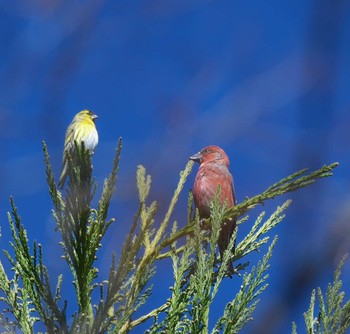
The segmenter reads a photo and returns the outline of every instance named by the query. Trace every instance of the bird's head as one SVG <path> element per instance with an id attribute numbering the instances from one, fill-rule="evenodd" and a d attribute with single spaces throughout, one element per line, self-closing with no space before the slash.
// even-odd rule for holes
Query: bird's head
<path id="1" fill-rule="evenodd" d="M 224 150 L 217 146 L 213 145 L 203 148 L 201 151 L 194 155 L 189 158 L 191 160 L 197 162 L 201 164 L 209 162 L 216 162 L 224 165 L 229 166 L 229 159 Z"/>
<path id="2" fill-rule="evenodd" d="M 93 122 L 99 117 L 90 110 L 86 109 L 85 109 L 81 111 L 75 116 L 76 121 L 77 120 L 82 120 L 80 121 L 88 120 L 92 120 Z"/>

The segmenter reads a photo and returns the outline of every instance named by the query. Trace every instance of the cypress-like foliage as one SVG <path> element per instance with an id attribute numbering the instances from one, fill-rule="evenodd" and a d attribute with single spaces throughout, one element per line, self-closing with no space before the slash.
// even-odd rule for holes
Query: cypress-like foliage
<path id="1" fill-rule="evenodd" d="M 92 207 L 92 201 L 96 194 L 97 185 L 93 177 L 92 155 L 84 146 L 75 144 L 75 150 L 68 160 L 68 184 L 64 193 L 57 187 L 45 142 L 43 147 L 48 187 L 53 205 L 52 213 L 56 224 L 56 229 L 61 236 L 62 256 L 72 274 L 75 295 L 63 300 L 62 282 L 64 278 L 60 274 L 54 281 L 49 275 L 49 268 L 43 261 L 43 248 L 40 243 L 30 242 L 12 196 L 10 200 L 11 211 L 8 216 L 12 237 L 11 250 L 3 250 L 12 267 L 12 272 L 6 272 L 0 261 L 0 303 L 7 306 L 0 314 L 1 333 L 35 333 L 38 322 L 49 333 L 92 333 L 129 333 L 148 320 L 148 333 L 237 333 L 250 321 L 263 291 L 267 288 L 269 263 L 277 236 L 270 242 L 270 233 L 282 220 L 291 201 L 287 201 L 276 209 L 268 218 L 264 211 L 256 218 L 248 234 L 242 237 L 233 255 L 229 250 L 233 247 L 228 247 L 221 261 L 217 251 L 217 246 L 222 220 L 236 218 L 239 225 L 251 219 L 245 214 L 256 206 L 276 197 L 309 185 L 321 178 L 331 176 L 337 162 L 310 173 L 306 170 L 299 171 L 274 184 L 259 195 L 249 198 L 231 209 L 221 205 L 218 200 L 220 188 L 212 204 L 210 217 L 203 221 L 192 209 L 192 196 L 190 192 L 187 207 L 187 222 L 181 222 L 182 229 L 171 217 L 194 163 L 189 161 L 180 175 L 179 181 L 164 217 L 159 217 L 157 202 L 147 202 L 152 180 L 142 165 L 137 168 L 138 207 L 119 255 L 112 253 L 108 281 L 99 280 L 96 258 L 104 237 L 114 219 L 107 216 L 112 196 L 116 188 L 117 175 L 122 146 L 120 139 L 110 174 L 104 181 L 101 197 L 96 201 L 96 208 Z M 310 333 L 344 333 L 349 326 L 349 302 L 342 304 L 344 296 L 340 289 L 340 267 L 336 273 L 334 285 L 330 285 L 325 299 L 319 289 L 320 312 L 316 322 L 313 315 L 315 302 L 315 291 L 312 296 L 310 310 L 304 315 L 309 334 Z M 172 262 L 174 280 L 169 282 L 170 292 L 159 307 L 140 314 L 152 293 L 151 277 L 157 278 L 156 263 L 166 258 Z M 224 280 L 230 279 L 231 273 L 226 273 L 227 263 L 233 260 L 235 264 L 235 274 L 232 284 L 241 286 L 223 310 L 213 327 L 209 322 L 211 308 Z M 265 244 L 269 245 L 266 253 L 256 265 L 251 266 L 245 259 L 247 255 L 262 248 Z M 78 307 L 73 314 L 68 314 L 67 305 L 76 303 Z M 230 240 L 232 246 L 237 236 L 237 230 Z M 297 328 L 293 325 L 294 334 Z M 314 331 L 318 328 L 324 331 Z"/>

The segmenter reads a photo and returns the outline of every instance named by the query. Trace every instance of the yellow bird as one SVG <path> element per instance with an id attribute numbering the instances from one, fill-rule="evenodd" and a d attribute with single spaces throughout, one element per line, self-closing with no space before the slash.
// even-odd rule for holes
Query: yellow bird
<path id="1" fill-rule="evenodd" d="M 66 132 L 64 148 L 63 157 L 62 169 L 58 186 L 61 188 L 63 188 L 66 179 L 68 175 L 68 154 L 71 154 L 74 149 L 74 141 L 79 145 L 84 141 L 85 148 L 93 152 L 98 143 L 98 135 L 94 121 L 99 117 L 92 112 L 92 111 L 85 109 L 76 114 L 73 120 L 69 126 Z"/>

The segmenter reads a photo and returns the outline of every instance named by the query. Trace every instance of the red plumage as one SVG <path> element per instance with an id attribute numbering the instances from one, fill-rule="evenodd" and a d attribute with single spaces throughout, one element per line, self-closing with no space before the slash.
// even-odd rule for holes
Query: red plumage
<path id="1" fill-rule="evenodd" d="M 198 153 L 190 157 L 190 159 L 199 163 L 199 169 L 195 179 L 193 190 L 194 203 L 199 212 L 201 218 L 208 218 L 210 215 L 210 203 L 214 198 L 219 184 L 221 188 L 220 197 L 220 202 L 228 208 L 229 208 L 235 205 L 235 195 L 234 191 L 233 178 L 229 170 L 229 159 L 225 152 L 220 147 L 212 145 L 204 148 Z M 236 226 L 236 221 L 233 219 L 224 221 L 223 220 L 218 243 L 221 259 L 224 252 L 227 248 L 231 237 Z M 233 273 L 233 267 L 231 261 L 228 266 L 229 271 Z M 234 252 L 234 247 L 231 251 Z"/>

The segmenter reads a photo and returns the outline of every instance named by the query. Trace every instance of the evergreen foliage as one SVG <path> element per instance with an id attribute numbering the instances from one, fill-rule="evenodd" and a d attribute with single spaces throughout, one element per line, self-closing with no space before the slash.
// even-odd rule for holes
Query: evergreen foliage
<path id="1" fill-rule="evenodd" d="M 350 300 L 344 303 L 345 293 L 341 291 L 342 285 L 342 281 L 340 280 L 341 270 L 345 260 L 345 256 L 335 271 L 333 284 L 328 284 L 326 295 L 323 294 L 321 288 L 317 288 L 317 299 L 318 305 L 316 305 L 316 290 L 312 291 L 309 309 L 304 314 L 305 325 L 308 334 L 345 334 L 350 327 Z M 292 334 L 297 334 L 297 327 L 295 323 L 293 323 Z M 315 308 L 319 309 L 316 317 L 315 315 Z"/>
<path id="2" fill-rule="evenodd" d="M 148 320 L 149 326 L 147 333 L 237 333 L 251 320 L 261 294 L 267 287 L 269 262 L 277 237 L 271 243 L 268 233 L 283 220 L 285 211 L 291 202 L 287 201 L 276 209 L 269 217 L 263 212 L 256 218 L 249 233 L 237 244 L 235 254 L 229 252 L 236 239 L 237 231 L 233 235 L 221 262 L 216 250 L 222 220 L 238 218 L 238 225 L 250 220 L 246 213 L 257 205 L 281 195 L 309 185 L 321 178 L 330 176 L 337 162 L 310 173 L 305 170 L 299 171 L 273 185 L 262 193 L 246 200 L 231 209 L 219 205 L 219 191 L 211 206 L 211 217 L 204 221 L 192 209 L 192 196 L 190 192 L 187 209 L 187 223 L 181 223 L 182 228 L 178 228 L 177 222 L 172 220 L 172 214 L 194 162 L 189 161 L 183 170 L 165 216 L 159 219 L 157 202 L 147 203 L 152 180 L 142 165 L 137 168 L 138 208 L 119 255 L 112 254 L 108 281 L 99 281 L 96 257 L 109 226 L 115 221 L 107 216 L 112 196 L 115 190 L 122 143 L 120 139 L 111 172 L 104 182 L 101 196 L 95 209 L 90 205 L 98 187 L 92 176 L 91 154 L 84 146 L 75 144 L 75 151 L 68 159 L 68 185 L 64 193 L 56 185 L 46 145 L 43 143 L 47 180 L 53 205 L 52 213 L 61 237 L 62 256 L 72 274 L 76 301 L 78 308 L 73 315 L 67 313 L 67 305 L 73 301 L 62 298 L 61 288 L 64 277 L 60 275 L 54 280 L 49 275 L 49 269 L 43 260 L 43 246 L 38 242 L 30 242 L 12 197 L 10 199 L 11 212 L 8 217 L 12 234 L 11 251 L 3 250 L 12 267 L 12 274 L 6 272 L 0 261 L 0 305 L 7 305 L 0 315 L 1 333 L 34 333 L 38 323 L 45 327 L 47 333 L 127 333 Z M 327 333 L 326 329 L 336 331 L 330 333 L 344 333 L 349 326 L 349 302 L 342 306 L 344 295 L 340 291 L 340 267 L 336 273 L 334 285 L 330 285 L 325 300 L 319 289 L 320 312 L 316 322 L 314 316 L 315 291 L 312 296 L 310 309 L 304 316 L 309 333 Z M 152 286 L 148 283 L 156 273 L 155 263 L 167 257 L 172 261 L 174 281 L 169 283 L 171 292 L 162 305 L 140 316 L 134 316 L 152 295 Z M 208 321 L 212 305 L 224 279 L 232 278 L 226 270 L 227 264 L 232 260 L 236 262 L 233 284 L 240 287 L 232 299 L 223 309 L 221 315 L 212 328 Z M 267 243 L 269 249 L 259 262 L 249 270 L 250 265 L 246 260 L 247 255 L 262 248 Z M 294 324 L 293 333 L 297 332 Z"/>

